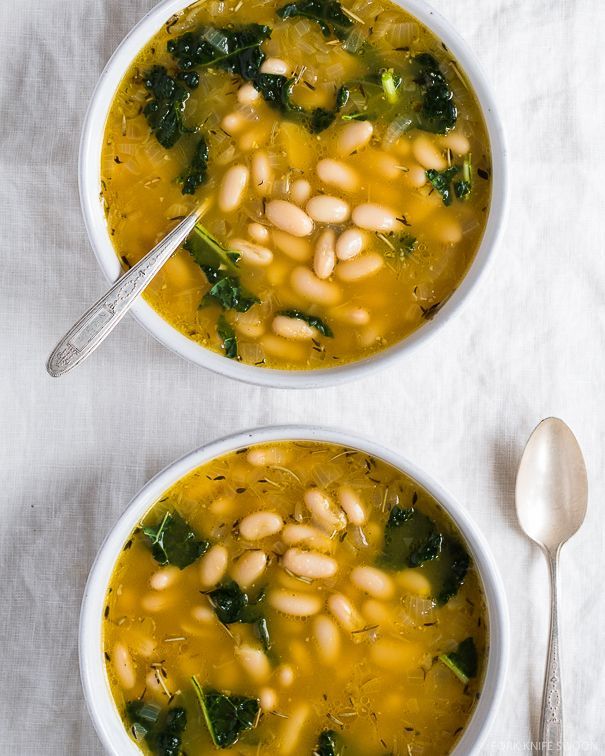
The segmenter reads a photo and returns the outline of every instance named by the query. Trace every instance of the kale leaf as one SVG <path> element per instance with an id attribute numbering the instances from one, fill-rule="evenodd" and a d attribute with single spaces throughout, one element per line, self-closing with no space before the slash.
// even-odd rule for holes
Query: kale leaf
<path id="1" fill-rule="evenodd" d="M 451 184 L 453 178 L 460 170 L 459 166 L 452 166 L 441 173 L 434 169 L 430 169 L 426 170 L 426 175 L 431 184 L 438 192 L 441 195 L 444 205 L 449 206 L 453 203 L 453 194 Z"/>
<path id="2" fill-rule="evenodd" d="M 352 20 L 344 11 L 340 3 L 336 0 L 299 0 L 299 2 L 291 2 L 278 9 L 277 14 L 280 18 L 285 19 L 297 17 L 304 17 L 316 21 L 319 25 L 325 37 L 329 37 L 331 33 L 342 40 L 346 38 L 353 24 Z"/>
<path id="3" fill-rule="evenodd" d="M 201 67 L 214 67 L 240 75 L 247 80 L 254 80 L 265 57 L 260 47 L 261 43 L 271 35 L 270 27 L 256 23 L 233 28 L 218 28 L 205 26 L 195 32 L 188 32 L 168 42 L 167 49 L 184 72 Z"/>
<path id="4" fill-rule="evenodd" d="M 249 597 L 239 586 L 234 580 L 229 582 L 211 591 L 207 594 L 210 602 L 213 607 L 220 622 L 224 624 L 230 624 L 247 621 L 244 619 L 246 610 L 249 604 Z"/>
<path id="5" fill-rule="evenodd" d="M 145 106 L 143 112 L 152 131 L 161 145 L 166 148 L 172 148 L 187 130 L 183 123 L 183 114 L 185 103 L 189 96 L 187 91 L 168 74 L 166 68 L 159 66 L 154 66 L 145 74 L 144 81 L 145 85 L 154 98 Z"/>
<path id="6" fill-rule="evenodd" d="M 147 703 L 142 700 L 135 700 L 127 703 L 126 708 L 126 713 L 133 725 L 133 731 L 137 739 L 144 737 L 150 749 L 155 756 L 177 756 L 181 753 L 182 735 L 188 722 L 185 708 L 177 707 L 170 709 L 161 717 L 161 708 L 154 704 Z"/>
<path id="7" fill-rule="evenodd" d="M 438 657 L 461 681 L 463 684 L 467 684 L 469 679 L 477 675 L 478 667 L 478 658 L 475 643 L 473 637 L 468 637 L 458 645 L 457 650 L 448 654 L 443 654 Z"/>
<path id="8" fill-rule="evenodd" d="M 344 745 L 342 742 L 341 736 L 333 730 L 323 730 L 319 737 L 317 745 L 313 752 L 313 756 L 341 756 L 345 751 Z"/>
<path id="9" fill-rule="evenodd" d="M 194 675 L 192 682 L 199 703 L 210 735 L 216 748 L 227 748 L 235 744 L 242 733 L 255 727 L 258 721 L 260 710 L 260 703 L 257 699 L 234 695 L 230 695 L 211 689 L 204 690 Z"/>
<path id="10" fill-rule="evenodd" d="M 443 537 L 441 533 L 436 532 L 432 532 L 425 540 L 417 545 L 410 553 L 408 559 L 408 565 L 413 568 L 419 566 L 425 562 L 435 559 L 439 556 L 442 547 Z"/>
<path id="11" fill-rule="evenodd" d="M 240 283 L 238 278 L 226 275 L 223 276 L 219 275 L 216 281 L 204 296 L 200 306 L 203 307 L 215 303 L 220 305 L 223 309 L 228 310 L 232 309 L 238 312 L 246 312 L 255 304 L 259 302 L 258 298 L 246 290 Z"/>
<path id="12" fill-rule="evenodd" d="M 237 359 L 238 355 L 238 344 L 237 337 L 233 328 L 228 322 L 223 314 L 221 314 L 218 319 L 216 328 L 217 330 L 217 334 L 221 340 L 225 352 L 225 356 L 231 359 Z"/>
<path id="13" fill-rule="evenodd" d="M 182 194 L 187 195 L 192 195 L 196 193 L 197 188 L 205 183 L 207 179 L 207 173 L 209 152 L 205 139 L 201 137 L 195 149 L 187 171 L 181 178 L 182 184 Z"/>
<path id="14" fill-rule="evenodd" d="M 387 234 L 378 234 L 378 238 L 383 240 L 389 249 L 385 252 L 385 256 L 390 257 L 394 256 L 402 262 L 413 253 L 417 247 L 418 241 L 415 237 L 408 233 L 403 233 L 391 232 Z"/>
<path id="15" fill-rule="evenodd" d="M 149 540 L 153 557 L 161 565 L 171 564 L 183 569 L 199 558 L 209 548 L 209 543 L 199 538 L 186 521 L 176 512 L 167 512 L 160 524 L 154 527 L 143 527 L 143 532 Z"/>
<path id="16" fill-rule="evenodd" d="M 316 328 L 319 332 L 321 334 L 327 337 L 333 337 L 334 335 L 330 327 L 322 320 L 318 317 L 312 315 L 308 315 L 298 310 L 286 310 L 278 313 L 280 315 L 290 318 L 302 320 L 312 327 Z"/>
<path id="17" fill-rule="evenodd" d="M 453 98 L 453 94 L 443 74 L 435 57 L 428 53 L 423 53 L 414 57 L 413 64 L 415 71 L 415 82 L 420 88 L 422 98 L 420 110 L 416 116 L 418 128 L 432 133 L 445 134 L 456 125 L 458 113 Z"/>
<path id="18" fill-rule="evenodd" d="M 232 273 L 237 273 L 238 269 L 237 264 L 240 258 L 240 253 L 236 251 L 225 248 L 205 227 L 198 223 L 194 228 L 184 245 L 185 249 L 189 252 L 197 264 L 206 272 L 205 268 L 211 268 L 216 269 L 223 268 Z"/>
<path id="19" fill-rule="evenodd" d="M 470 565 L 470 558 L 468 554 L 461 544 L 456 540 L 450 537 L 445 537 L 442 546 L 440 559 L 447 567 L 443 576 L 441 587 L 436 596 L 436 600 L 439 605 L 443 605 L 456 595 L 464 581 Z"/>

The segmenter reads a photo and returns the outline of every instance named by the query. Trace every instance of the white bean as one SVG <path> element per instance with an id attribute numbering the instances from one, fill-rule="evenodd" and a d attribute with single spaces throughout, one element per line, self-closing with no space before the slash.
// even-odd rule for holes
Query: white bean
<path id="1" fill-rule="evenodd" d="M 298 179 L 291 185 L 290 194 L 292 201 L 301 206 L 306 203 L 310 196 L 312 191 L 311 185 L 306 179 Z"/>
<path id="2" fill-rule="evenodd" d="M 271 665 L 265 653 L 261 649 L 245 644 L 236 647 L 234 652 L 241 664 L 247 674 L 258 684 L 266 682 L 271 674 Z"/>
<path id="3" fill-rule="evenodd" d="M 367 517 L 360 496 L 355 492 L 351 486 L 343 485 L 339 487 L 337 494 L 337 499 L 340 506 L 344 511 L 349 521 L 355 525 L 363 525 L 366 521 Z"/>
<path id="4" fill-rule="evenodd" d="M 277 249 L 285 254 L 289 257 L 299 262 L 305 262 L 312 257 L 312 246 L 309 239 L 297 237 L 278 229 L 272 229 L 271 236 L 273 243 Z"/>
<path id="5" fill-rule="evenodd" d="M 330 312 L 330 315 L 337 320 L 354 325 L 367 325 L 370 320 L 370 313 L 364 308 L 353 305 L 347 305 L 347 306 L 336 308 Z"/>
<path id="6" fill-rule="evenodd" d="M 153 573 L 150 579 L 151 588 L 157 591 L 161 591 L 166 589 L 171 586 L 177 581 L 181 571 L 175 566 L 168 566 Z"/>
<path id="7" fill-rule="evenodd" d="M 292 456 L 287 448 L 281 445 L 274 445 L 267 447 L 258 446 L 249 450 L 246 456 L 247 462 L 255 467 L 260 467 L 272 465 L 286 465 Z"/>
<path id="8" fill-rule="evenodd" d="M 267 555 L 262 550 L 251 550 L 246 552 L 234 562 L 231 572 L 233 578 L 241 588 L 247 588 L 254 584 L 263 574 L 267 565 Z"/>
<path id="9" fill-rule="evenodd" d="M 366 245 L 367 239 L 366 235 L 361 231 L 355 228 L 349 228 L 340 234 L 336 243 L 336 255 L 340 261 L 345 261 L 355 257 L 362 252 Z"/>
<path id="10" fill-rule="evenodd" d="M 392 579 L 383 571 L 371 566 L 356 566 L 351 573 L 351 580 L 356 587 L 377 599 L 390 599 L 394 594 L 395 587 Z"/>
<path id="11" fill-rule="evenodd" d="M 338 507 L 334 503 L 329 495 L 317 488 L 311 488 L 304 492 L 304 502 L 315 521 L 323 528 L 329 531 L 339 531 L 344 529 L 347 524 L 347 519 L 345 513 Z"/>
<path id="12" fill-rule="evenodd" d="M 291 548 L 287 550 L 282 559 L 283 566 L 290 572 L 300 577 L 304 577 L 312 579 L 319 579 L 331 577 L 336 574 L 338 567 L 336 560 L 331 557 L 312 551 L 307 551 L 297 548 Z"/>
<path id="13" fill-rule="evenodd" d="M 126 690 L 134 688 L 136 681 L 136 675 L 133 662 L 129 651 L 123 643 L 118 642 L 114 645 L 112 653 L 112 661 L 115 672 L 122 687 Z"/>
<path id="14" fill-rule="evenodd" d="M 279 741 L 280 745 L 279 752 L 281 756 L 291 756 L 289 754 L 300 753 L 299 744 L 301 734 L 310 714 L 310 706 L 306 703 L 299 703 L 293 710 L 289 712 L 288 718 L 284 720 L 281 730 Z"/>
<path id="15" fill-rule="evenodd" d="M 316 168 L 317 174 L 320 180 L 324 183 L 338 188 L 345 192 L 350 193 L 356 192 L 359 189 L 361 182 L 358 172 L 352 167 L 341 161 L 326 158 L 319 161 Z"/>
<path id="16" fill-rule="evenodd" d="M 284 60 L 277 58 L 271 57 L 264 60 L 260 68 L 260 73 L 286 76 L 291 73 L 291 68 Z"/>
<path id="17" fill-rule="evenodd" d="M 336 270 L 336 274 L 343 282 L 352 282 L 357 281 L 375 274 L 384 266 L 384 260 L 383 256 L 376 252 L 371 252 L 339 264 Z"/>
<path id="18" fill-rule="evenodd" d="M 244 539 L 252 541 L 258 540 L 278 533 L 283 527 L 283 521 L 280 515 L 274 512 L 268 511 L 260 511 L 249 514 L 242 519 L 239 524 L 239 533 Z"/>
<path id="19" fill-rule="evenodd" d="M 254 154 L 251 161 L 252 179 L 253 188 L 259 196 L 266 196 L 270 194 L 272 188 L 273 172 L 271 164 L 265 151 L 259 151 Z"/>
<path id="20" fill-rule="evenodd" d="M 458 155 L 466 155 L 470 149 L 470 142 L 466 136 L 459 132 L 453 131 L 445 136 L 441 137 L 440 141 L 442 145 L 451 150 Z"/>
<path id="21" fill-rule="evenodd" d="M 349 123 L 342 128 L 338 136 L 336 147 L 338 154 L 342 156 L 347 156 L 367 145 L 371 139 L 373 134 L 373 127 L 370 121 L 357 121 Z"/>
<path id="22" fill-rule="evenodd" d="M 430 582 L 426 576 L 421 572 L 415 569 L 405 569 L 397 573 L 396 579 L 399 586 L 407 593 L 425 598 L 428 598 L 431 594 L 432 590 Z"/>
<path id="23" fill-rule="evenodd" d="M 222 119 L 221 126 L 224 131 L 229 135 L 233 135 L 243 130 L 246 125 L 246 121 L 242 114 L 238 112 L 235 112 L 228 114 Z"/>
<path id="24" fill-rule="evenodd" d="M 219 196 L 218 201 L 219 207 L 222 212 L 234 212 L 240 205 L 249 180 L 249 171 L 246 166 L 237 164 L 229 168 L 224 175 L 219 191 Z"/>
<path id="25" fill-rule="evenodd" d="M 344 594 L 336 593 L 329 597 L 327 603 L 328 609 L 338 623 L 345 631 L 350 633 L 363 627 L 364 623 L 363 619 L 348 598 Z"/>
<path id="26" fill-rule="evenodd" d="M 267 219 L 276 227 L 291 234 L 296 237 L 303 237 L 308 236 L 312 233 L 314 226 L 313 221 L 301 208 L 290 202 L 283 200 L 272 200 L 267 205 L 265 211 Z"/>
<path id="27" fill-rule="evenodd" d="M 269 712 L 274 711 L 277 707 L 277 693 L 273 688 L 267 687 L 262 687 L 259 692 L 259 697 L 261 708 L 264 712 Z"/>
<path id="28" fill-rule="evenodd" d="M 303 543 L 311 547 L 326 550 L 332 550 L 332 542 L 321 530 L 311 525 L 300 523 L 287 523 L 284 528 L 281 535 L 283 542 L 289 546 L 295 545 Z"/>
<path id="29" fill-rule="evenodd" d="M 447 244 L 452 244 L 457 243 L 461 240 L 463 235 L 461 226 L 459 222 L 456 218 L 447 218 L 435 223 L 434 228 L 435 236 L 441 241 Z"/>
<path id="30" fill-rule="evenodd" d="M 337 285 L 331 282 L 319 279 L 312 271 L 304 267 L 296 267 L 291 274 L 291 284 L 295 292 L 300 295 L 313 302 L 329 306 L 336 304 L 341 300 L 341 290 Z"/>
<path id="31" fill-rule="evenodd" d="M 317 645 L 319 657 L 323 664 L 330 666 L 335 663 L 340 653 L 341 643 L 340 631 L 335 623 L 329 616 L 322 614 L 314 618 L 313 623 L 313 632 Z"/>
<path id="32" fill-rule="evenodd" d="M 323 231 L 319 237 L 316 244 L 314 258 L 314 271 L 317 277 L 323 280 L 329 278 L 333 271 L 335 266 L 336 257 L 335 250 L 335 242 L 336 236 L 333 229 L 328 228 Z"/>
<path id="33" fill-rule="evenodd" d="M 219 583 L 225 574 L 227 569 L 229 556 L 227 548 L 220 544 L 215 544 L 204 554 L 199 563 L 199 577 L 203 588 L 213 588 Z"/>
<path id="34" fill-rule="evenodd" d="M 397 213 L 392 209 L 382 205 L 374 203 L 366 203 L 358 206 L 353 210 L 352 217 L 354 223 L 359 227 L 370 231 L 389 232 L 396 230 L 398 227 Z"/>
<path id="35" fill-rule="evenodd" d="M 393 181 L 401 177 L 403 174 L 401 163 L 395 156 L 381 151 L 374 151 L 372 158 L 372 168 L 373 172 L 380 175 L 389 181 Z"/>
<path id="36" fill-rule="evenodd" d="M 306 212 L 314 221 L 322 223 L 342 223 L 348 219 L 350 215 L 350 207 L 348 203 L 337 197 L 326 195 L 317 195 L 309 200 L 306 206 Z"/>
<path id="37" fill-rule="evenodd" d="M 255 267 L 265 267 L 271 264 L 273 260 L 273 254 L 272 250 L 264 246 L 242 239 L 236 238 L 229 241 L 229 246 L 241 254 L 243 261 L 248 264 Z"/>
<path id="38" fill-rule="evenodd" d="M 414 140 L 412 148 L 413 155 L 419 163 L 427 169 L 433 169 L 441 171 L 447 167 L 447 163 L 441 152 L 428 137 L 421 135 Z"/>
<path id="39" fill-rule="evenodd" d="M 163 611 L 174 603 L 174 594 L 168 591 L 164 591 L 160 592 L 151 592 L 144 595 L 141 600 L 141 605 L 145 612 L 151 613 L 155 613 Z"/>
<path id="40" fill-rule="evenodd" d="M 317 329 L 311 326 L 303 320 L 282 315 L 277 315 L 272 322 L 272 329 L 275 334 L 284 338 L 300 341 L 307 341 L 317 337 Z"/>
<path id="41" fill-rule="evenodd" d="M 282 589 L 272 590 L 268 597 L 269 604 L 275 609 L 280 612 L 295 617 L 304 617 L 311 616 L 318 613 L 321 609 L 322 601 L 318 595 L 307 593 L 299 593 Z"/>
<path id="42" fill-rule="evenodd" d="M 260 93 L 254 86 L 250 81 L 241 87 L 240 88 L 237 93 L 237 97 L 238 101 L 242 104 L 251 104 L 257 101 L 260 97 Z"/>
<path id="43" fill-rule="evenodd" d="M 418 165 L 411 165 L 405 177 L 406 182 L 414 188 L 419 188 L 425 185 L 427 181 L 426 172 L 422 166 Z"/>
<path id="44" fill-rule="evenodd" d="M 255 222 L 248 224 L 247 229 L 248 235 L 256 242 L 262 244 L 266 244 L 269 240 L 270 236 L 269 231 L 266 227 L 258 223 Z"/>
<path id="45" fill-rule="evenodd" d="M 289 687 L 293 684 L 295 676 L 293 668 L 291 664 L 281 664 L 276 671 L 277 683 L 283 687 Z"/>
<path id="46" fill-rule="evenodd" d="M 198 605 L 193 607 L 191 611 L 191 615 L 193 619 L 202 624 L 209 625 L 215 623 L 216 619 L 216 614 L 211 608 L 207 606 Z"/>

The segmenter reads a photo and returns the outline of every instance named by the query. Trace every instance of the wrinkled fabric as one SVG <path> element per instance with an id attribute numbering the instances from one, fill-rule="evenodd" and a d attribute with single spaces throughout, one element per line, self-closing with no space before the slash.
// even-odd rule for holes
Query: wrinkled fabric
<path id="1" fill-rule="evenodd" d="M 536 737 L 546 648 L 548 599 L 546 560 L 518 529 L 514 509 L 514 476 L 525 439 L 540 418 L 558 414 L 572 426 L 584 449 L 590 477 L 590 507 L 585 527 L 562 553 L 562 657 L 568 754 L 602 753 L 605 747 L 603 627 L 604 517 L 605 246 L 603 212 L 605 69 L 601 55 L 605 10 L 603 0 L 434 0 L 435 7 L 450 19 L 478 55 L 495 90 L 507 132 L 511 167 L 510 217 L 490 276 L 460 315 L 425 346 L 386 370 L 350 385 L 318 391 L 290 392 L 245 386 L 189 365 L 158 344 L 129 318 L 88 362 L 60 381 L 47 377 L 43 364 L 54 343 L 107 286 L 89 247 L 80 213 L 77 188 L 78 141 L 88 99 L 105 62 L 125 33 L 153 4 L 153 0 L 4 0 L 0 5 L 0 150 L 1 264 L 0 331 L 2 351 L 0 471 L 2 491 L 0 537 L 2 683 L 0 687 L 0 752 L 32 756 L 103 753 L 82 700 L 77 657 L 78 613 L 86 576 L 105 534 L 140 486 L 169 462 L 194 447 L 231 432 L 267 423 L 318 422 L 352 430 L 398 449 L 437 478 L 458 497 L 485 533 L 500 567 L 510 603 L 512 639 L 511 663 L 505 695 L 482 754 L 525 753 Z"/>

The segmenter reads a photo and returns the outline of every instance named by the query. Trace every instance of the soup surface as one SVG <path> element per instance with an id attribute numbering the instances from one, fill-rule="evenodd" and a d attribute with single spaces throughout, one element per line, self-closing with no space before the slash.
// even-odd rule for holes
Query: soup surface
<path id="1" fill-rule="evenodd" d="M 127 729 L 142 751 L 163 756 L 205 754 L 219 748 L 234 754 L 317 754 L 321 756 L 390 754 L 443 756 L 450 752 L 467 724 L 479 695 L 487 651 L 486 605 L 478 576 L 459 534 L 438 503 L 411 479 L 382 461 L 355 450 L 316 442 L 282 442 L 250 447 L 209 462 L 182 479 L 153 506 L 122 549 L 107 591 L 103 638 L 107 674 L 115 703 Z"/>
<path id="2" fill-rule="evenodd" d="M 463 73 L 440 40 L 414 18 L 388 0 L 305 0 L 286 4 L 272 0 L 215 0 L 195 3 L 170 19 L 139 54 L 117 91 L 106 125 L 102 158 L 102 191 L 111 238 L 124 267 L 133 265 L 193 208 L 202 208 L 200 226 L 151 284 L 146 295 L 150 304 L 179 331 L 208 348 L 252 365 L 298 369 L 327 368 L 366 357 L 403 339 L 433 317 L 463 279 L 480 243 L 489 209 L 491 172 L 488 137 L 482 115 Z"/>

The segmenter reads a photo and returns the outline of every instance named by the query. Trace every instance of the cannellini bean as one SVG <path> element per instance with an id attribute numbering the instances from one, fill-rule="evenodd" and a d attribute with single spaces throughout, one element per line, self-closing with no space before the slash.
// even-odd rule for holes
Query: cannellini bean
<path id="1" fill-rule="evenodd" d="M 343 485 L 338 488 L 337 497 L 338 503 L 345 513 L 350 523 L 357 525 L 363 525 L 366 521 L 367 517 L 360 497 L 349 485 Z"/>
<path id="2" fill-rule="evenodd" d="M 431 595 L 432 591 L 431 585 L 427 577 L 421 572 L 415 569 L 405 569 L 398 572 L 396 578 L 398 584 L 406 593 L 418 596 L 423 598 L 427 598 Z"/>
<path id="3" fill-rule="evenodd" d="M 327 604 L 328 609 L 342 628 L 348 633 L 361 629 L 364 625 L 363 619 L 351 602 L 344 594 L 336 593 L 329 597 Z"/>
<path id="4" fill-rule="evenodd" d="M 452 217 L 442 218 L 434 224 L 434 232 L 436 237 L 441 241 L 447 244 L 457 243 L 461 240 L 463 235 L 461 226 L 458 220 Z"/>
<path id="5" fill-rule="evenodd" d="M 240 88 L 237 93 L 237 98 L 239 103 L 244 104 L 251 104 L 257 101 L 260 97 L 260 93 L 254 86 L 250 81 L 241 87 Z"/>
<path id="6" fill-rule="evenodd" d="M 272 188 L 273 172 L 268 156 L 265 151 L 259 151 L 254 154 L 251 161 L 252 181 L 253 187 L 256 193 L 260 196 L 266 196 L 270 193 Z"/>
<path id="7" fill-rule="evenodd" d="M 341 643 L 341 637 L 340 632 L 336 624 L 331 617 L 323 614 L 314 618 L 313 623 L 313 632 L 317 645 L 318 654 L 322 663 L 329 666 L 335 663 L 340 653 Z"/>
<path id="8" fill-rule="evenodd" d="M 370 319 L 370 313 L 364 308 L 352 305 L 347 305 L 345 306 L 336 308 L 331 311 L 330 314 L 334 319 L 353 325 L 365 325 L 369 323 Z"/>
<path id="9" fill-rule="evenodd" d="M 380 175 L 389 181 L 393 181 L 401 177 L 403 173 L 400 160 L 393 155 L 378 150 L 373 152 L 372 159 L 372 168 L 375 173 Z"/>
<path id="10" fill-rule="evenodd" d="M 366 235 L 361 231 L 355 228 L 349 228 L 340 234 L 336 243 L 336 255 L 340 261 L 345 261 L 355 257 L 362 252 L 365 247 L 367 240 Z"/>
<path id="11" fill-rule="evenodd" d="M 304 267 L 296 267 L 291 275 L 291 285 L 296 293 L 315 303 L 326 305 L 333 305 L 338 303 L 341 298 L 341 290 L 337 285 L 331 282 L 319 279 L 312 271 Z"/>
<path id="12" fill-rule="evenodd" d="M 114 645 L 111 658 L 114 669 L 121 686 L 127 690 L 134 688 L 136 681 L 136 674 L 133 662 L 129 651 L 123 643 L 118 642 Z"/>
<path id="13" fill-rule="evenodd" d="M 297 179 L 292 185 L 290 191 L 290 198 L 298 205 L 304 205 L 310 197 L 312 190 L 311 185 L 306 179 Z"/>
<path id="14" fill-rule="evenodd" d="M 397 640 L 393 638 L 384 637 L 377 639 L 375 643 L 370 647 L 370 657 L 375 664 L 386 670 L 399 672 L 410 669 L 416 666 L 420 663 L 422 656 L 422 651 L 418 644 L 404 640 Z"/>
<path id="15" fill-rule="evenodd" d="M 412 150 L 414 156 L 419 163 L 426 169 L 434 169 L 440 171 L 444 170 L 447 166 L 447 162 L 441 152 L 436 146 L 428 137 L 421 135 L 416 138 L 413 143 Z"/>
<path id="16" fill-rule="evenodd" d="M 224 175 L 219 191 L 218 203 L 219 207 L 222 212 L 234 212 L 240 205 L 249 180 L 249 171 L 246 166 L 237 164 L 229 168 Z"/>
<path id="17" fill-rule="evenodd" d="M 323 280 L 329 278 L 333 271 L 335 266 L 335 244 L 336 236 L 333 230 L 328 228 L 322 232 L 317 241 L 315 249 L 314 262 L 314 271 L 317 277 Z"/>
<path id="18" fill-rule="evenodd" d="M 385 628 L 392 628 L 394 624 L 394 619 L 393 614 L 389 609 L 387 605 L 375 599 L 368 599 L 363 604 L 361 608 L 363 616 L 369 623 L 382 625 Z"/>
<path id="19" fill-rule="evenodd" d="M 246 124 L 246 121 L 242 114 L 237 112 L 229 113 L 222 119 L 221 126 L 224 131 L 230 135 L 233 135 L 243 130 Z"/>
<path id="20" fill-rule="evenodd" d="M 347 524 L 347 519 L 345 513 L 333 503 L 332 498 L 318 488 L 309 488 L 304 495 L 304 501 L 314 520 L 323 528 L 329 531 L 339 531 L 344 529 Z"/>
<path id="21" fill-rule="evenodd" d="M 272 200 L 266 206 L 265 213 L 268 220 L 276 227 L 291 234 L 296 237 L 305 237 L 312 233 L 314 226 L 313 221 L 303 210 L 293 203 L 283 200 Z"/>
<path id="22" fill-rule="evenodd" d="M 209 505 L 209 509 L 215 514 L 220 516 L 224 516 L 232 513 L 235 507 L 235 502 L 233 497 L 224 495 L 218 497 Z"/>
<path id="23" fill-rule="evenodd" d="M 238 138 L 238 148 L 244 152 L 258 149 L 267 142 L 270 134 L 270 131 L 264 123 L 262 123 L 255 128 L 247 128 L 245 132 Z"/>
<path id="24" fill-rule="evenodd" d="M 229 243 L 232 248 L 240 253 L 244 262 L 255 267 L 265 267 L 271 264 L 273 260 L 273 254 L 272 250 L 264 246 L 238 238 L 230 239 Z"/>
<path id="25" fill-rule="evenodd" d="M 265 327 L 263 323 L 259 321 L 260 322 L 242 321 L 235 322 L 235 330 L 244 337 L 254 340 L 260 338 L 265 332 Z"/>
<path id="26" fill-rule="evenodd" d="M 282 532 L 281 537 L 284 543 L 289 546 L 300 544 L 302 543 L 316 549 L 332 550 L 332 542 L 321 530 L 311 525 L 299 523 L 287 523 Z"/>
<path id="27" fill-rule="evenodd" d="M 277 707 L 278 698 L 275 689 L 268 687 L 264 687 L 259 690 L 259 697 L 261 708 L 264 712 L 269 712 L 274 711 Z"/>
<path id="28" fill-rule="evenodd" d="M 339 264 L 336 270 L 336 274 L 339 279 L 345 282 L 351 282 L 363 279 L 375 274 L 384 266 L 384 259 L 382 255 L 376 252 L 370 252 L 366 254 Z"/>
<path id="29" fill-rule="evenodd" d="M 284 523 L 280 515 L 274 512 L 268 511 L 260 511 L 249 514 L 242 519 L 239 524 L 239 532 L 241 536 L 247 540 L 254 541 L 273 535 L 281 531 Z"/>
<path id="30" fill-rule="evenodd" d="M 366 203 L 358 206 L 353 210 L 352 217 L 353 221 L 358 227 L 372 231 L 385 232 L 390 232 L 397 229 L 399 224 L 396 211 L 382 205 L 374 203 Z"/>
<path id="31" fill-rule="evenodd" d="M 263 574 L 267 565 L 267 555 L 262 550 L 251 550 L 246 552 L 234 562 L 231 572 L 233 578 L 241 588 L 247 588 L 254 584 Z"/>
<path id="32" fill-rule="evenodd" d="M 337 138 L 336 149 L 340 156 L 347 156 L 365 147 L 371 140 L 373 133 L 373 127 L 370 121 L 355 121 L 349 123 L 342 128 Z"/>
<path id="33" fill-rule="evenodd" d="M 277 680 L 279 685 L 283 687 L 289 687 L 293 684 L 295 676 L 293 667 L 289 664 L 283 664 L 278 667 L 276 674 Z"/>
<path id="34" fill-rule="evenodd" d="M 395 587 L 392 579 L 384 572 L 377 568 L 369 566 L 356 566 L 351 573 L 351 580 L 356 587 L 377 599 L 389 599 L 394 595 Z"/>
<path id="35" fill-rule="evenodd" d="M 419 188 L 425 185 L 427 181 L 426 171 L 421 165 L 411 165 L 405 177 L 406 182 L 411 186 L 415 188 Z"/>
<path id="36" fill-rule="evenodd" d="M 156 613 L 164 610 L 174 603 L 174 594 L 165 590 L 160 593 L 156 592 L 151 592 L 144 595 L 141 600 L 141 605 L 144 610 L 149 613 Z"/>
<path id="37" fill-rule="evenodd" d="M 207 606 L 198 605 L 191 608 L 191 615 L 193 619 L 202 624 L 209 625 L 214 623 L 216 619 L 216 614 L 211 608 Z"/>
<path id="38" fill-rule="evenodd" d="M 261 244 L 265 244 L 269 241 L 270 235 L 269 230 L 264 226 L 258 223 L 255 222 L 248 224 L 247 231 L 249 236 L 256 242 Z"/>
<path id="39" fill-rule="evenodd" d="M 289 257 L 299 262 L 305 262 L 311 258 L 313 250 L 309 239 L 297 237 L 283 231 L 274 228 L 271 233 L 271 238 L 275 247 Z"/>
<path id="40" fill-rule="evenodd" d="M 265 653 L 261 649 L 243 643 L 240 647 L 236 647 L 234 653 L 239 660 L 246 673 L 251 677 L 253 681 L 260 684 L 266 682 L 271 674 L 271 665 Z"/>
<path id="41" fill-rule="evenodd" d="M 305 341 L 313 339 L 317 336 L 317 329 L 311 326 L 303 320 L 282 315 L 277 315 L 272 322 L 272 329 L 275 334 L 284 338 L 300 341 Z"/>
<path id="42" fill-rule="evenodd" d="M 310 714 L 310 706 L 306 703 L 300 703 L 290 712 L 288 718 L 283 721 L 279 740 L 280 744 L 279 753 L 283 756 L 291 756 L 289 754 L 300 753 L 299 744 L 301 734 Z"/>
<path id="43" fill-rule="evenodd" d="M 282 559 L 282 565 L 290 572 L 300 577 L 304 577 L 312 579 L 319 579 L 331 577 L 336 574 L 338 567 L 336 560 L 329 556 L 312 551 L 307 551 L 297 548 L 291 548 L 287 550 Z"/>
<path id="44" fill-rule="evenodd" d="M 291 68 L 284 60 L 277 58 L 271 57 L 264 60 L 260 68 L 260 73 L 286 76 L 291 73 Z"/>
<path id="45" fill-rule="evenodd" d="M 225 574 L 227 569 L 229 556 L 227 548 L 220 544 L 214 544 L 202 557 L 199 563 L 199 576 L 202 587 L 207 588 L 213 588 L 219 583 Z"/>
<path id="46" fill-rule="evenodd" d="M 317 195 L 309 200 L 306 206 L 306 212 L 314 221 L 322 223 L 342 223 L 348 219 L 350 215 L 350 207 L 348 203 L 335 196 L 325 195 Z"/>
<path id="47" fill-rule="evenodd" d="M 302 362 L 307 359 L 309 346 L 308 343 L 285 339 L 272 333 L 266 333 L 260 341 L 260 345 L 265 352 L 275 357 L 291 362 Z"/>
<path id="48" fill-rule="evenodd" d="M 322 603 L 320 598 L 317 594 L 304 593 L 300 593 L 283 589 L 272 590 L 268 597 L 269 604 L 278 611 L 294 617 L 305 617 L 315 615 L 320 611 Z"/>
<path id="49" fill-rule="evenodd" d="M 440 139 L 441 144 L 447 148 L 451 149 L 456 155 L 466 155 L 470 149 L 470 143 L 467 137 L 460 132 L 453 131 Z"/>
<path id="50" fill-rule="evenodd" d="M 260 467 L 272 465 L 285 465 L 291 460 L 291 454 L 287 447 L 280 445 L 274 445 L 266 447 L 260 446 L 254 447 L 247 452 L 246 459 L 248 463 L 255 467 Z"/>
<path id="51" fill-rule="evenodd" d="M 157 591 L 161 591 L 173 585 L 178 579 L 181 571 L 175 566 L 167 566 L 153 573 L 150 579 L 151 588 Z"/>
<path id="52" fill-rule="evenodd" d="M 341 161 L 326 158 L 319 161 L 316 168 L 317 175 L 322 182 L 329 185 L 334 186 L 343 191 L 349 193 L 355 192 L 359 189 L 361 182 L 358 172 L 352 167 Z"/>

